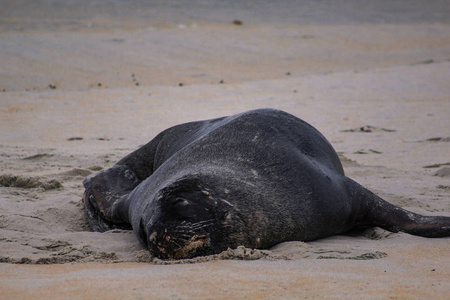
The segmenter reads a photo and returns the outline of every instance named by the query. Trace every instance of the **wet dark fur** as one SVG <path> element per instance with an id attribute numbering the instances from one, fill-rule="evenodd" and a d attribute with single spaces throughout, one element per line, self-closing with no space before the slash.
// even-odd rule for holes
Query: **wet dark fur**
<path id="1" fill-rule="evenodd" d="M 427 217 L 412 213 L 388 203 L 344 175 L 344 171 L 336 153 L 327 140 L 314 128 L 305 122 L 285 112 L 269 109 L 260 109 L 228 117 L 189 123 L 175 126 L 164 131 L 147 144 L 124 158 L 111 168 L 85 179 L 84 184 L 86 190 L 84 198 L 87 216 L 93 231 L 106 231 L 114 228 L 133 229 L 140 240 L 154 255 L 163 258 L 182 258 L 215 253 L 241 245 L 257 248 L 267 248 L 284 241 L 295 240 L 307 241 L 342 233 L 359 227 L 378 226 L 393 231 L 402 231 L 427 237 L 441 237 L 450 235 L 450 217 Z"/>

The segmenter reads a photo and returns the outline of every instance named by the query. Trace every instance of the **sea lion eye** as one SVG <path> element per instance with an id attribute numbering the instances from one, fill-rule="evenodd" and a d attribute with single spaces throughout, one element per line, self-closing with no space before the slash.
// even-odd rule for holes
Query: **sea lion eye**
<path id="1" fill-rule="evenodd" d="M 230 212 L 226 212 L 223 216 L 222 218 L 223 222 L 227 222 L 231 220 L 231 214 Z"/>
<path id="2" fill-rule="evenodd" d="M 172 203 L 172 205 L 180 205 L 185 206 L 189 204 L 188 200 L 185 199 L 180 197 L 177 197 Z"/>

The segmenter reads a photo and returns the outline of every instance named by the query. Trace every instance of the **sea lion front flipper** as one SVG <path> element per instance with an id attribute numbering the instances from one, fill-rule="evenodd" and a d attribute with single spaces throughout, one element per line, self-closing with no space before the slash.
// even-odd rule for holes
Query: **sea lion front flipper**
<path id="1" fill-rule="evenodd" d="M 394 205 L 384 200 L 349 178 L 348 187 L 353 199 L 353 203 L 357 212 L 352 215 L 358 215 L 355 227 L 370 226 L 376 226 L 394 232 L 400 231 L 419 236 L 431 238 L 450 236 L 450 217 L 442 216 L 426 216 L 415 213 L 409 211 Z"/>
<path id="2" fill-rule="evenodd" d="M 158 135 L 148 143 L 129 154 L 117 162 L 116 165 L 127 166 L 129 170 L 133 172 L 138 179 L 142 181 L 149 177 L 154 171 L 157 167 L 154 165 L 155 161 L 155 156 L 159 145 L 165 134 L 164 132 Z"/>
<path id="3" fill-rule="evenodd" d="M 90 226 L 93 231 L 98 231 L 102 232 L 116 228 L 125 229 L 132 229 L 128 218 L 127 209 L 129 193 L 141 182 L 134 173 L 127 166 L 121 165 L 116 165 L 108 169 L 92 176 L 87 177 L 83 182 L 85 189 L 85 193 L 83 197 L 86 213 Z"/>

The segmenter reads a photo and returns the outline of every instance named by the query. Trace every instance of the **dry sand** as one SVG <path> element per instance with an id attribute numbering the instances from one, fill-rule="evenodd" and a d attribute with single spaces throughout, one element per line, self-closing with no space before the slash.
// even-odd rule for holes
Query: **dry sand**
<path id="1" fill-rule="evenodd" d="M 0 38 L 0 161 L 0 299 L 57 299 L 224 298 L 356 298 L 445 299 L 450 292 L 450 238 L 430 239 L 376 229 L 350 235 L 332 237 L 308 243 L 296 242 L 284 243 L 268 251 L 253 251 L 245 249 L 188 263 L 167 265 L 158 260 L 152 261 L 132 233 L 124 231 L 93 233 L 88 230 L 81 202 L 83 177 L 109 166 L 171 125 L 232 114 L 254 108 L 271 107 L 285 110 L 311 123 L 325 135 L 341 155 L 347 175 L 392 203 L 422 214 L 450 216 L 450 34 L 450 24 L 442 21 L 404 22 L 400 24 L 351 23 L 327 24 L 298 24 L 294 22 L 255 22 L 238 26 L 228 22 L 216 22 L 203 18 L 185 18 L 182 23 L 168 22 L 121 21 L 117 27 L 112 19 L 102 15 L 94 20 L 85 17 L 69 23 L 31 19 L 11 13 L 8 17 L 2 16 Z M 370 133 L 359 131 L 363 126 L 373 126 Z M 19 28 L 17 24 L 42 24 Z"/>

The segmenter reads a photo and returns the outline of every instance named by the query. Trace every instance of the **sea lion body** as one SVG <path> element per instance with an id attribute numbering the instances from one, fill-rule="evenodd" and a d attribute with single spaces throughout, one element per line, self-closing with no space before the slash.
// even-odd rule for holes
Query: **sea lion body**
<path id="1" fill-rule="evenodd" d="M 450 217 L 425 217 L 404 210 L 385 201 L 344 175 L 343 169 L 335 150 L 322 134 L 310 125 L 294 116 L 282 111 L 270 109 L 259 109 L 227 117 L 178 125 L 164 131 L 147 144 L 119 161 L 114 167 L 84 179 L 86 211 L 91 228 L 96 231 L 104 231 L 114 228 L 133 229 L 140 240 L 154 255 L 163 258 L 184 258 L 215 253 L 241 245 L 254 248 L 268 248 L 281 242 L 294 240 L 307 241 L 343 233 L 355 228 L 369 226 L 379 226 L 392 231 L 400 230 L 419 235 L 433 237 L 450 235 Z"/>

